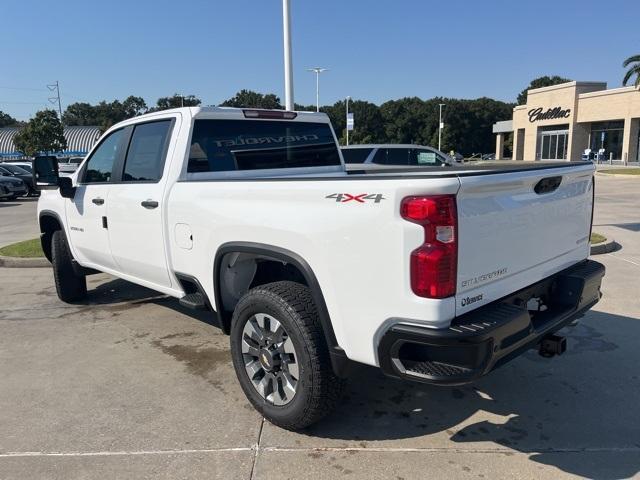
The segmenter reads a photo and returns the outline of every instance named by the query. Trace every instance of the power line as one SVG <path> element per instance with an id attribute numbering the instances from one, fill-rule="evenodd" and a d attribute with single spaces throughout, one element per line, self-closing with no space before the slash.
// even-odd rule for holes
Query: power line
<path id="1" fill-rule="evenodd" d="M 46 103 L 41 101 L 39 102 L 34 102 L 14 101 L 4 101 L 0 100 L 0 104 L 23 104 L 42 105 L 47 105 Z"/>
<path id="2" fill-rule="evenodd" d="M 6 86 L 0 86 L 0 89 L 18 90 L 33 91 L 38 91 L 42 92 L 43 91 L 47 91 L 47 89 L 41 88 L 18 87 Z"/>

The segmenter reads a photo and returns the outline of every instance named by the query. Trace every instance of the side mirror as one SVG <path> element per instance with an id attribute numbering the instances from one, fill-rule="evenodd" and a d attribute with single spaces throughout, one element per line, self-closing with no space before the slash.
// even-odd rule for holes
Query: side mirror
<path id="1" fill-rule="evenodd" d="M 60 195 L 64 198 L 73 198 L 75 194 L 75 190 L 76 190 L 70 177 L 59 177 L 58 181 L 58 185 L 60 189 Z"/>
<path id="2" fill-rule="evenodd" d="M 59 185 L 58 183 L 59 177 L 57 157 L 51 156 L 38 156 L 34 158 L 33 165 L 33 185 L 36 190 L 42 190 L 57 189 Z"/>

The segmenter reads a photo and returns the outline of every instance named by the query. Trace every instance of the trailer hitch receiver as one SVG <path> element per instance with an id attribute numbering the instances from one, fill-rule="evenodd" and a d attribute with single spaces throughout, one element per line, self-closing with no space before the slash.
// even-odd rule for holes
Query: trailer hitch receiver
<path id="1" fill-rule="evenodd" d="M 543 338 L 539 345 L 539 354 L 544 357 L 548 358 L 552 357 L 556 355 L 560 355 L 566 351 L 566 347 L 567 343 L 565 337 L 560 336 L 553 334 L 551 334 L 544 337 Z"/>

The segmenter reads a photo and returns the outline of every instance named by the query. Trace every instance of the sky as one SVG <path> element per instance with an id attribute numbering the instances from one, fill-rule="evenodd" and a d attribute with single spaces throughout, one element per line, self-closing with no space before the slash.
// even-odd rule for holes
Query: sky
<path id="1" fill-rule="evenodd" d="M 575 1 L 569 0 L 500 1 L 496 0 L 291 0 L 294 85 L 296 103 L 315 104 L 315 76 L 306 69 L 317 66 L 330 69 L 321 76 L 320 104 L 331 104 L 348 96 L 378 103 L 407 96 L 473 98 L 485 96 L 512 102 L 531 79 L 543 75 L 558 75 L 573 79 L 606 81 L 610 88 L 621 86 L 623 59 L 640 52 L 640 0 Z M 216 105 L 244 88 L 277 95 L 284 101 L 282 22 L 281 0 L 137 0 L 83 1 L 1 0 L 0 63 L 0 109 L 23 121 L 49 104 L 46 85 L 59 80 L 62 106 L 79 101 L 93 103 L 139 95 L 152 105 L 160 97 L 176 93 L 197 95 L 205 105 Z"/>

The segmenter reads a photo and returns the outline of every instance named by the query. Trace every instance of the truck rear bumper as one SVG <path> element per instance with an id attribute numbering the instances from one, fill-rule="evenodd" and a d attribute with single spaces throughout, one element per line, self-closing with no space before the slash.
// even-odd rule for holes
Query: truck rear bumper
<path id="1" fill-rule="evenodd" d="M 601 295 L 600 288 L 605 269 L 603 265 L 595 261 L 587 260 L 504 298 L 454 319 L 448 329 L 432 329 L 398 323 L 389 328 L 382 337 L 378 347 L 378 356 L 383 372 L 388 375 L 425 383 L 448 385 L 466 384 L 475 380 L 540 343 L 544 337 L 562 328 L 581 316 L 600 300 Z M 542 300 L 547 309 L 536 311 L 527 310 L 527 305 L 532 297 Z"/>

